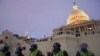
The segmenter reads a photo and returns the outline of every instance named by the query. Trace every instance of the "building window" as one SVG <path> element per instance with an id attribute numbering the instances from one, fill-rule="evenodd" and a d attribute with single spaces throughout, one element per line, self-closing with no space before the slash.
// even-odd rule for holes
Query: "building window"
<path id="1" fill-rule="evenodd" d="M 87 35 L 86 31 L 85 34 L 86 35 Z"/>
<path id="2" fill-rule="evenodd" d="M 75 27 L 76 32 L 77 31 L 80 31 L 79 27 Z"/>
<path id="3" fill-rule="evenodd" d="M 36 41 L 38 42 L 49 41 L 47 40 L 49 39 L 41 39 L 39 40 Z"/>
<path id="4" fill-rule="evenodd" d="M 53 39 L 51 36 L 51 41 Z"/>
<path id="5" fill-rule="evenodd" d="M 69 34 L 70 34 L 69 30 L 68 33 Z"/>
<path id="6" fill-rule="evenodd" d="M 71 31 L 74 31 L 74 28 L 71 28 Z"/>
<path id="7" fill-rule="evenodd" d="M 87 25 L 87 30 L 89 31 L 93 30 L 93 29 L 92 25 Z"/>
<path id="8" fill-rule="evenodd" d="M 60 35 L 64 33 L 62 31 L 57 34 Z"/>
<path id="9" fill-rule="evenodd" d="M 8 38 L 6 35 L 5 39 L 7 40 Z"/>
<path id="10" fill-rule="evenodd" d="M 84 26 L 81 26 L 80 29 L 82 32 L 86 30 L 85 29 Z"/>
<path id="11" fill-rule="evenodd" d="M 68 34 L 68 32 L 65 33 Z"/>
<path id="12" fill-rule="evenodd" d="M 60 32 L 60 34 L 63 34 L 63 32 Z"/>
<path id="13" fill-rule="evenodd" d="M 60 36 L 60 31 L 59 34 Z"/>

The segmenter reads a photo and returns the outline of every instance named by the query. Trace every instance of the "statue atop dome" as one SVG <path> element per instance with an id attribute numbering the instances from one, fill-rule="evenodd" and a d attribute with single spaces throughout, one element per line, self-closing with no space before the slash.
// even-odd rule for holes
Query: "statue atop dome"
<path id="1" fill-rule="evenodd" d="M 78 9 L 78 7 L 75 1 L 73 4 L 73 9 L 76 10 Z"/>

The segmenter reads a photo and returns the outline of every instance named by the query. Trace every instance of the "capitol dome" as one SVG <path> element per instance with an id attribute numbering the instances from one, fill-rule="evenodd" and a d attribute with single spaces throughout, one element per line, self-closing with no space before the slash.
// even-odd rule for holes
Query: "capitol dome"
<path id="1" fill-rule="evenodd" d="M 77 8 L 79 7 L 75 4 L 77 3 L 74 3 L 73 9 L 74 9 L 70 14 L 68 17 L 66 25 L 71 24 L 69 25 L 79 24 L 85 22 L 90 21 L 90 19 L 88 15 L 83 11 Z"/>

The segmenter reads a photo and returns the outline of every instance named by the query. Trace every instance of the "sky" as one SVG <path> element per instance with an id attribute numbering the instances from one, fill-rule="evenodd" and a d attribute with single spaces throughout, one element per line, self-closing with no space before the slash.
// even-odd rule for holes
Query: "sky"
<path id="1" fill-rule="evenodd" d="M 28 33 L 28 35 L 32 37 L 40 38 L 45 35 L 46 36 L 50 36 L 52 33 L 53 29 L 58 28 L 62 25 L 64 25 L 65 24 L 69 14 L 70 14 L 73 9 L 72 6 L 73 8 L 73 2 L 76 1 L 77 4 L 79 8 L 80 9 L 84 11 L 89 15 L 91 19 L 96 19 L 96 20 L 100 19 L 100 0 L 4 0 L 0 0 L 0 32 L 5 31 L 7 29 L 15 34 L 24 35 L 27 31 Z"/>

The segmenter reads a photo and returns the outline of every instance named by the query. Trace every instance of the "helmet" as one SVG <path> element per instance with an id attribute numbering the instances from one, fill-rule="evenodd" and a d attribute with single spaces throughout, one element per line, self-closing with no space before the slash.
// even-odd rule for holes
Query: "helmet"
<path id="1" fill-rule="evenodd" d="M 32 44 L 30 47 L 30 51 L 33 51 L 37 49 L 37 44 Z"/>
<path id="2" fill-rule="evenodd" d="M 57 42 L 53 44 L 53 47 L 59 47 L 60 48 L 61 47 L 60 43 Z"/>
<path id="3" fill-rule="evenodd" d="M 31 48 L 37 48 L 37 44 L 33 44 L 32 43 Z"/>
<path id="4" fill-rule="evenodd" d="M 88 46 L 88 44 L 84 43 L 83 43 L 79 46 L 82 48 L 87 48 Z"/>

